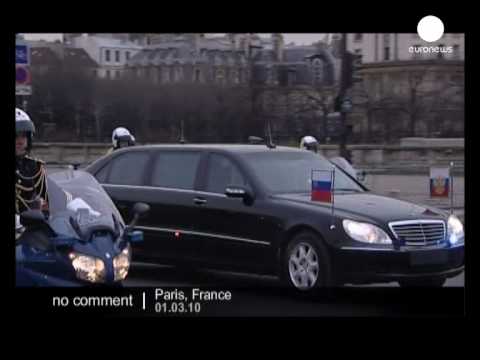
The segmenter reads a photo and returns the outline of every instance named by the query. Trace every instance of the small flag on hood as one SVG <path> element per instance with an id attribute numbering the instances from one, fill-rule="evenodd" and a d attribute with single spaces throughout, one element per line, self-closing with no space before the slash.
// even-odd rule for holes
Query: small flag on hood
<path id="1" fill-rule="evenodd" d="M 444 168 L 430 168 L 430 197 L 449 197 L 450 176 L 450 172 L 448 166 Z"/>
<path id="2" fill-rule="evenodd" d="M 312 170 L 311 193 L 311 200 L 314 201 L 326 202 L 331 203 L 332 201 L 332 183 L 333 171 L 327 170 Z"/>

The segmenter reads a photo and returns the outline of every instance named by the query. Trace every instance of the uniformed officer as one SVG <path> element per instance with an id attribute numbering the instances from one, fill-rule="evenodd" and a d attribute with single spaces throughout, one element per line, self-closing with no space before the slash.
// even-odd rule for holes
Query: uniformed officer
<path id="1" fill-rule="evenodd" d="M 129 130 L 123 127 L 118 127 L 113 131 L 112 136 L 112 143 L 113 147 L 106 153 L 108 154 L 114 151 L 123 147 L 134 146 L 135 144 L 135 137 L 131 134 Z"/>
<path id="2" fill-rule="evenodd" d="M 15 200 L 15 210 L 17 215 L 29 209 L 40 209 L 43 211 L 48 211 L 47 181 L 46 178 L 46 166 L 43 161 L 30 157 L 30 152 L 32 148 L 33 136 L 35 132 L 35 127 L 28 114 L 20 109 L 15 108 L 16 122 L 16 167 Z"/>
<path id="3" fill-rule="evenodd" d="M 318 153 L 319 149 L 319 144 L 316 138 L 312 136 L 304 136 L 301 140 L 300 144 L 300 148 L 303 149 L 311 151 L 315 153 Z"/>

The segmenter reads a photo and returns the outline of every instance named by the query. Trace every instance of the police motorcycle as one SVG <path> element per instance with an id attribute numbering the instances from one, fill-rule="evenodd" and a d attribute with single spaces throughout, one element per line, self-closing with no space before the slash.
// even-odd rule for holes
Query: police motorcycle
<path id="1" fill-rule="evenodd" d="M 16 220 L 16 286 L 21 287 L 47 286 L 51 287 L 58 286 L 63 287 L 93 285 L 120 286 L 127 276 L 130 268 L 132 253 L 130 244 L 143 241 L 143 232 L 134 230 L 135 225 L 139 218 L 149 211 L 149 205 L 137 202 L 133 207 L 134 219 L 127 226 L 112 201 L 94 177 L 90 174 L 80 170 L 76 171 L 71 170 L 52 174 L 47 177 L 48 205 L 48 214 L 43 213 L 40 208 L 24 211 Z"/>

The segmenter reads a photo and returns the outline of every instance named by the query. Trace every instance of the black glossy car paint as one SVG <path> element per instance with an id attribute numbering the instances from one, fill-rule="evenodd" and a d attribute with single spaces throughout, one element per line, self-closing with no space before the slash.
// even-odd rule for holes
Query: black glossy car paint
<path id="1" fill-rule="evenodd" d="M 439 210 L 373 194 L 369 192 L 356 193 L 342 192 L 335 193 L 335 211 L 332 217 L 332 205 L 310 201 L 310 194 L 275 194 L 270 192 L 239 154 L 247 152 L 276 152 L 301 150 L 280 147 L 275 149 L 254 145 L 154 145 L 127 148 L 101 158 L 86 169 L 94 175 L 118 156 L 131 151 L 146 151 L 152 154 L 147 169 L 126 169 L 126 171 L 145 171 L 143 186 L 103 185 L 128 222 L 130 215 L 124 211 L 137 202 L 146 202 L 152 207 L 149 215 L 138 223 L 138 228 L 144 231 L 145 241 L 135 252 L 135 259 L 146 259 L 158 261 L 182 261 L 200 263 L 215 267 L 259 272 L 278 273 L 281 265 L 282 253 L 295 234 L 305 230 L 313 231 L 327 246 L 336 275 L 345 280 L 372 281 L 380 279 L 396 279 L 405 276 L 453 276 L 456 270 L 462 269 L 464 261 L 464 248 L 432 250 L 431 257 L 444 252 L 448 254 L 445 263 L 424 265 L 411 263 L 410 251 L 401 248 L 388 226 L 388 222 L 402 220 L 433 219 L 447 221 L 448 214 Z M 157 153 L 167 152 L 197 151 L 203 154 L 196 173 L 194 188 L 190 190 L 156 187 L 151 185 L 151 166 Z M 231 160 L 247 180 L 249 189 L 256 197 L 250 205 L 240 199 L 206 191 L 207 170 L 211 154 L 220 154 Z M 392 239 L 394 245 L 367 245 L 353 240 L 345 233 L 342 223 L 343 218 L 371 223 L 382 228 Z"/>

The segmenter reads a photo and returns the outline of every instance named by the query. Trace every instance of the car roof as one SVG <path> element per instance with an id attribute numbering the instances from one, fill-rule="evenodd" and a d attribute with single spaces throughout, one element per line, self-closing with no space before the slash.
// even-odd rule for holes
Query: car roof
<path id="1" fill-rule="evenodd" d="M 278 146 L 274 148 L 269 148 L 265 145 L 234 144 L 160 144 L 153 144 L 149 145 L 137 145 L 133 147 L 129 147 L 124 149 L 120 149 L 117 153 L 135 150 L 159 150 L 163 149 L 174 150 L 220 150 L 232 153 L 247 153 L 270 152 L 276 152 L 285 151 L 292 152 L 305 151 L 292 147 Z"/>

